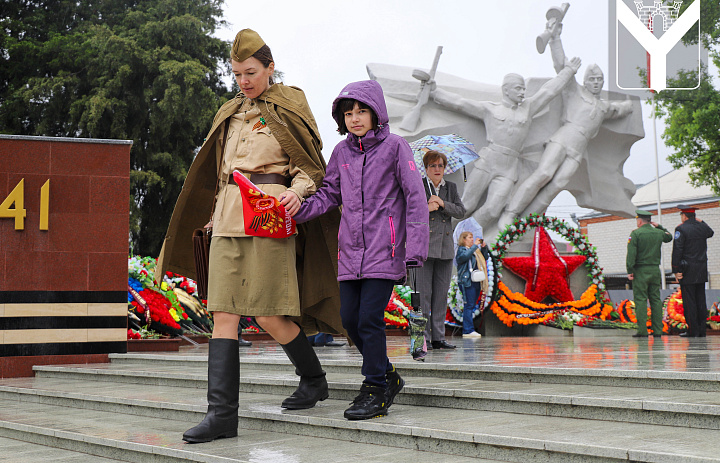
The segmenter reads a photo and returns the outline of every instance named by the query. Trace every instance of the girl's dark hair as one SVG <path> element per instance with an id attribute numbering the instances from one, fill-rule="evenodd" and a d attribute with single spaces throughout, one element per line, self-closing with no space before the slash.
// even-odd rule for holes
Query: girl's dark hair
<path id="1" fill-rule="evenodd" d="M 358 100 L 348 98 L 344 98 L 339 101 L 336 107 L 333 117 L 336 121 L 338 125 L 338 131 L 340 135 L 344 135 L 348 133 L 347 127 L 344 121 L 344 113 L 350 111 L 354 108 L 355 103 L 357 103 L 360 109 L 366 109 L 370 111 L 372 116 L 372 129 L 375 130 L 378 126 L 378 118 L 374 110 L 364 103 Z"/>
<path id="2" fill-rule="evenodd" d="M 263 46 L 251 56 L 258 59 L 265 68 L 269 67 L 270 63 L 274 62 L 274 60 L 270 49 L 267 45 L 263 45 Z M 275 83 L 272 75 L 269 80 L 271 85 Z"/>

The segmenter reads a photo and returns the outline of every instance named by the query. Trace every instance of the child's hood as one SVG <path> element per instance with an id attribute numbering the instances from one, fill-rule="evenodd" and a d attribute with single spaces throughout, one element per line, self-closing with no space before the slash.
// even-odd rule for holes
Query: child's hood
<path id="1" fill-rule="evenodd" d="M 344 120 L 341 115 L 336 115 L 336 108 L 340 100 L 349 98 L 362 102 L 370 107 L 374 111 L 378 118 L 378 124 L 381 126 L 386 126 L 389 120 L 385 101 L 381 85 L 377 81 L 371 80 L 365 80 L 351 83 L 345 86 L 333 103 L 332 108 L 332 113 L 338 124 L 344 124 Z"/>

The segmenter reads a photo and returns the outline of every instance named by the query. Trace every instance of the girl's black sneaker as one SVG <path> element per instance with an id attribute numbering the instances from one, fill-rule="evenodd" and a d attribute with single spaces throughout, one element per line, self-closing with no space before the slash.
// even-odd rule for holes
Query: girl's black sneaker
<path id="1" fill-rule="evenodd" d="M 344 413 L 344 417 L 349 420 L 361 420 L 384 416 L 387 414 L 387 399 L 386 395 L 387 391 L 381 387 L 362 384 L 359 395 L 355 398 L 351 405 Z"/>
<path id="2" fill-rule="evenodd" d="M 387 390 L 387 409 L 392 405 L 397 394 L 403 389 L 405 382 L 400 376 L 396 370 L 394 366 L 391 368 L 393 369 L 386 372 Z"/>

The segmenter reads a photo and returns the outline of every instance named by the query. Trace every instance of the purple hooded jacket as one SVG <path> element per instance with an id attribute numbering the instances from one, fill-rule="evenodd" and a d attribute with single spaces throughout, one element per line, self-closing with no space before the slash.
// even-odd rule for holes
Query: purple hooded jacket
<path id="1" fill-rule="evenodd" d="M 420 266 L 427 257 L 429 242 L 429 213 L 420 174 L 416 167 L 411 149 L 403 138 L 389 132 L 388 115 L 382 89 L 378 82 L 370 80 L 348 84 L 333 103 L 333 115 L 339 100 L 347 98 L 358 100 L 371 107 L 378 117 L 378 128 L 367 132 L 362 138 L 362 150 L 357 136 L 351 133 L 336 146 L 329 161 L 323 183 L 316 193 L 305 201 L 294 218 L 298 222 L 306 222 L 342 204 L 343 208 L 339 232 L 338 280 L 379 279 L 404 280 L 407 266 Z M 344 125 L 344 119 L 336 122 Z"/>

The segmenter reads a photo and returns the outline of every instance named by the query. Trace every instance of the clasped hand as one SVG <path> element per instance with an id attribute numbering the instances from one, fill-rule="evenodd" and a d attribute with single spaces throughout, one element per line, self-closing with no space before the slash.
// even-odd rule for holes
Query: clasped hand
<path id="1" fill-rule="evenodd" d="M 301 204 L 300 200 L 298 196 L 293 190 L 287 190 L 279 196 L 279 200 L 281 205 L 293 216 L 299 211 Z"/>
<path id="2" fill-rule="evenodd" d="M 444 201 L 436 195 L 433 195 L 429 198 L 428 203 L 429 211 L 432 212 L 444 207 Z"/>

